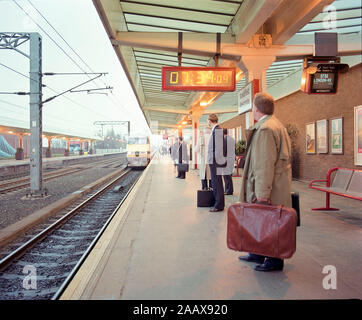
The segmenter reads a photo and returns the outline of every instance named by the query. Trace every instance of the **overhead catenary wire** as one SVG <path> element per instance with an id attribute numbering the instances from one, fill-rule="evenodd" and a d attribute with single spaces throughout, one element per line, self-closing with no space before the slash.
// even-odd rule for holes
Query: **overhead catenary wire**
<path id="1" fill-rule="evenodd" d="M 31 78 L 25 74 L 18 71 L 0 62 L 0 65 L 14 72 L 19 75 L 24 77 L 30 80 L 34 81 L 38 83 L 39 81 Z M 75 104 L 89 112 L 89 108 L 72 99 L 67 96 L 64 96 L 63 94 L 62 98 L 66 99 L 71 102 Z M 50 90 L 56 94 L 59 94 L 60 92 L 44 84 L 42 86 Z M 104 114 L 99 113 L 95 111 L 93 111 L 95 114 L 100 115 L 104 118 Z M 108 117 L 108 119 L 112 119 L 110 118 Z"/>
<path id="2" fill-rule="evenodd" d="M 38 26 L 41 31 L 43 31 L 46 36 L 63 52 L 79 69 L 85 73 L 87 73 L 86 72 L 62 47 L 50 36 L 48 32 L 46 32 L 43 27 L 33 19 L 29 13 L 24 10 L 17 2 L 17 0 L 13 0 L 14 4 L 22 11 L 23 11 L 26 16 L 30 19 Z M 102 116 L 103 117 L 105 117 L 105 115 L 103 114 L 101 114 L 95 111 L 92 111 L 95 113 Z M 65 96 L 64 97 L 73 102 L 73 100 Z M 89 112 L 89 108 L 82 106 L 84 108 Z M 75 104 L 79 105 L 81 104 L 77 103 Z M 110 119 L 111 118 L 107 117 L 106 118 Z M 60 92 L 56 92 L 57 94 Z"/>
<path id="3" fill-rule="evenodd" d="M 4 116 L 1 116 L 1 118 L 2 118 L 17 122 L 18 124 L 18 126 L 22 126 L 27 127 L 29 126 L 28 123 L 27 119 L 19 119 L 19 117 L 16 118 Z M 57 124 L 54 124 L 53 127 L 56 127 L 58 129 L 64 129 L 61 127 L 57 127 Z M 73 133 L 74 136 L 81 136 L 81 134 L 77 134 Z M 59 135 L 61 136 L 65 135 L 60 133 Z"/>
<path id="4" fill-rule="evenodd" d="M 79 65 L 64 49 L 58 44 L 56 40 L 53 39 L 49 34 L 37 21 L 33 19 L 29 13 L 24 10 L 18 3 L 17 0 L 14 0 L 15 5 L 26 14 L 26 16 L 34 22 L 44 33 L 68 58 L 84 72 L 86 72 L 86 71 L 82 69 Z"/>
<path id="5" fill-rule="evenodd" d="M 1 95 L 28 95 L 31 93 L 27 92 L 0 92 Z"/>
<path id="6" fill-rule="evenodd" d="M 77 67 L 85 73 L 86 73 L 84 69 L 70 56 L 69 55 L 49 34 L 49 33 L 44 30 L 24 9 L 14 0 L 14 2 L 20 10 L 21 9 L 39 28 L 39 29 L 43 31 L 45 35 L 49 37 L 52 41 Z M 32 81 L 34 81 L 38 82 L 37 80 L 33 79 L 32 79 L 27 75 L 20 72 L 10 67 L 3 64 L 2 65 L 2 66 Z M 87 107 L 72 99 L 67 96 L 62 96 L 63 98 L 84 109 L 89 112 L 89 107 Z M 92 113 L 96 114 L 102 117 L 102 118 L 111 119 L 109 115 L 95 111 L 92 110 Z M 48 89 L 57 94 L 59 94 L 60 93 L 56 90 L 48 86 L 43 84 L 43 88 L 44 87 Z M 90 68 L 92 72 L 93 70 L 86 63 L 83 59 L 81 59 L 83 63 L 85 63 L 89 69 Z M 111 98 L 110 100 L 114 106 L 116 106 L 115 102 Z M 117 102 L 118 106 L 122 106 L 122 103 L 118 103 Z M 112 94 L 114 96 L 113 91 Z M 72 122 L 74 121 L 73 119 Z"/>
<path id="7" fill-rule="evenodd" d="M 90 71 L 94 73 L 93 69 L 88 65 L 86 61 L 80 56 L 68 42 L 58 31 L 50 22 L 33 3 L 29 0 L 27 1 L 46 22 L 54 31 L 66 44 L 70 49 L 83 63 Z M 58 44 L 56 45 L 65 53 L 78 68 L 84 72 L 85 72 L 82 67 L 80 67 L 78 63 L 73 60 Z M 107 95 L 107 96 L 115 106 L 116 106 L 114 101 Z M 107 84 L 104 81 L 100 79 L 100 80 L 107 88 Z M 112 96 L 117 100 L 117 99 L 113 92 L 111 91 Z M 121 105 L 123 104 L 118 101 L 116 102 Z M 51 38 L 54 43 L 56 41 L 52 38 Z M 45 34 L 49 37 L 50 37 L 46 32 Z M 32 21 L 36 22 L 32 19 Z"/>
<path id="8" fill-rule="evenodd" d="M 38 80 L 33 79 L 23 73 L 20 72 L 0 62 L 0 65 L 18 74 L 19 75 L 20 75 L 32 81 L 34 81 L 38 83 Z M 48 87 L 44 84 L 42 84 L 42 87 Z"/>
<path id="9" fill-rule="evenodd" d="M 10 106 L 11 106 L 25 110 L 29 112 L 30 110 L 28 106 L 21 105 L 17 104 L 1 99 L 0 98 L 0 102 L 4 103 Z M 69 122 L 69 119 L 67 119 L 57 116 L 56 117 L 51 115 L 44 115 L 47 117 L 51 118 L 52 121 L 56 121 L 60 123 L 59 119 L 60 120 L 61 118 L 64 122 L 65 121 Z M 72 119 L 72 122 L 77 124 L 78 125 L 83 127 L 84 128 L 89 128 L 89 126 L 83 122 L 74 121 L 74 119 Z"/>

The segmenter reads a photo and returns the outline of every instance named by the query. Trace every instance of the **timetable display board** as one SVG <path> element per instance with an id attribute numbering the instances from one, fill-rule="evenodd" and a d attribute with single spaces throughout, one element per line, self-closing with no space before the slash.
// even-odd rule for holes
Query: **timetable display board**
<path id="1" fill-rule="evenodd" d="M 330 58 L 312 57 L 314 58 L 305 58 L 303 64 L 303 69 L 301 83 L 301 91 L 305 92 L 309 94 L 333 94 L 337 93 L 339 73 L 343 73 L 348 72 L 349 68 L 348 64 L 340 63 L 340 57 Z"/>
<path id="2" fill-rule="evenodd" d="M 235 68 L 213 67 L 162 67 L 162 90 L 165 91 L 235 91 L 236 84 L 235 73 L 236 75 Z"/>
<path id="3" fill-rule="evenodd" d="M 260 92 L 260 83 L 259 79 L 254 79 L 248 83 L 242 88 L 239 90 L 237 95 L 238 97 L 238 114 L 242 114 L 247 112 L 251 110 L 252 108 L 254 97 L 256 93 Z"/>
<path id="4" fill-rule="evenodd" d="M 326 65 L 320 65 L 316 73 L 312 75 L 310 93 L 336 93 L 337 91 L 338 77 L 338 70 L 336 66 L 332 65 L 324 64 Z"/>

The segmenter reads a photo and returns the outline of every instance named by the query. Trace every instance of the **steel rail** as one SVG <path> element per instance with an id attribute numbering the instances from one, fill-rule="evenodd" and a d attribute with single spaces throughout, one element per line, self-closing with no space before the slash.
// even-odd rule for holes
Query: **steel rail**
<path id="1" fill-rule="evenodd" d="M 4 180 L 8 182 L 2 183 L 0 183 L 0 188 L 10 185 L 17 184 L 24 182 L 26 182 L 30 180 L 29 176 L 22 178 L 17 178 L 6 180 Z M 62 169 L 53 171 L 45 173 L 43 176 L 45 178 L 51 177 L 58 174 L 62 173 L 67 173 L 71 171 L 79 170 L 81 168 L 68 168 L 64 169 L 64 168 Z M 82 167 L 81 169 L 83 169 Z"/>
<path id="2" fill-rule="evenodd" d="M 70 174 L 75 173 L 89 169 L 97 166 L 106 164 L 108 166 L 118 161 L 112 160 L 114 161 L 107 160 L 105 160 L 100 162 L 96 162 L 87 167 L 83 168 L 74 168 L 62 169 L 52 172 L 50 172 L 44 175 L 43 181 L 45 181 L 64 176 Z M 4 194 L 15 190 L 24 188 L 30 185 L 30 182 L 22 183 L 21 182 L 29 181 L 29 178 L 22 178 L 24 179 L 19 179 L 16 181 L 11 181 L 6 183 L 0 184 L 0 188 L 7 185 L 11 185 L 18 184 L 14 186 L 2 189 L 0 189 L 0 194 Z"/>
<path id="3" fill-rule="evenodd" d="M 125 168 L 121 175 L 114 179 L 109 183 L 90 197 L 59 219 L 42 231 L 33 237 L 21 246 L 5 257 L 0 261 L 0 271 L 4 271 L 14 260 L 20 257 L 25 254 L 27 250 L 28 250 L 37 243 L 42 240 L 53 231 L 59 227 L 64 223 L 75 215 L 76 215 L 78 211 L 88 204 L 100 195 L 105 191 L 113 184 L 126 175 L 132 170 Z"/>
<path id="4" fill-rule="evenodd" d="M 134 181 L 134 182 L 121 201 L 117 206 L 108 219 L 86 250 L 82 256 L 64 281 L 61 286 L 51 299 L 52 300 L 57 300 L 62 295 L 64 291 L 76 274 L 80 268 L 83 263 L 86 259 L 98 241 L 122 205 L 138 181 L 141 175 Z"/>
<path id="5" fill-rule="evenodd" d="M 85 170 L 86 169 L 73 169 L 66 172 L 57 172 L 57 173 L 50 176 L 47 176 L 43 178 L 43 181 L 47 181 L 52 179 L 64 176 L 70 174 Z M 30 182 L 26 182 L 26 183 L 19 184 L 14 186 L 2 189 L 0 189 L 0 194 L 4 194 L 15 190 L 24 188 L 30 185 Z M 15 182 L 11 184 L 15 184 L 17 182 Z"/>

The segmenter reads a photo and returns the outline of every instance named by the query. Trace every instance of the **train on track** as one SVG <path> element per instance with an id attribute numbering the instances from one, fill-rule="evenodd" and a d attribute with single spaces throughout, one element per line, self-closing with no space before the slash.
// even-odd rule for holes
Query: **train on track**
<path id="1" fill-rule="evenodd" d="M 148 136 L 132 136 L 128 138 L 127 149 L 127 166 L 134 168 L 143 168 L 147 167 L 149 163 L 151 158 L 150 139 Z"/>

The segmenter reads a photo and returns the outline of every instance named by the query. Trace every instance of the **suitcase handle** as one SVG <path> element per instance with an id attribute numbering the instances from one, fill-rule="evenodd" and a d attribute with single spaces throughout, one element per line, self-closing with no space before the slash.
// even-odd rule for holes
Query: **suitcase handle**
<path id="1" fill-rule="evenodd" d="M 283 209 L 283 205 L 278 205 L 279 209 L 280 209 L 279 214 L 279 219 L 281 219 L 282 209 Z"/>

